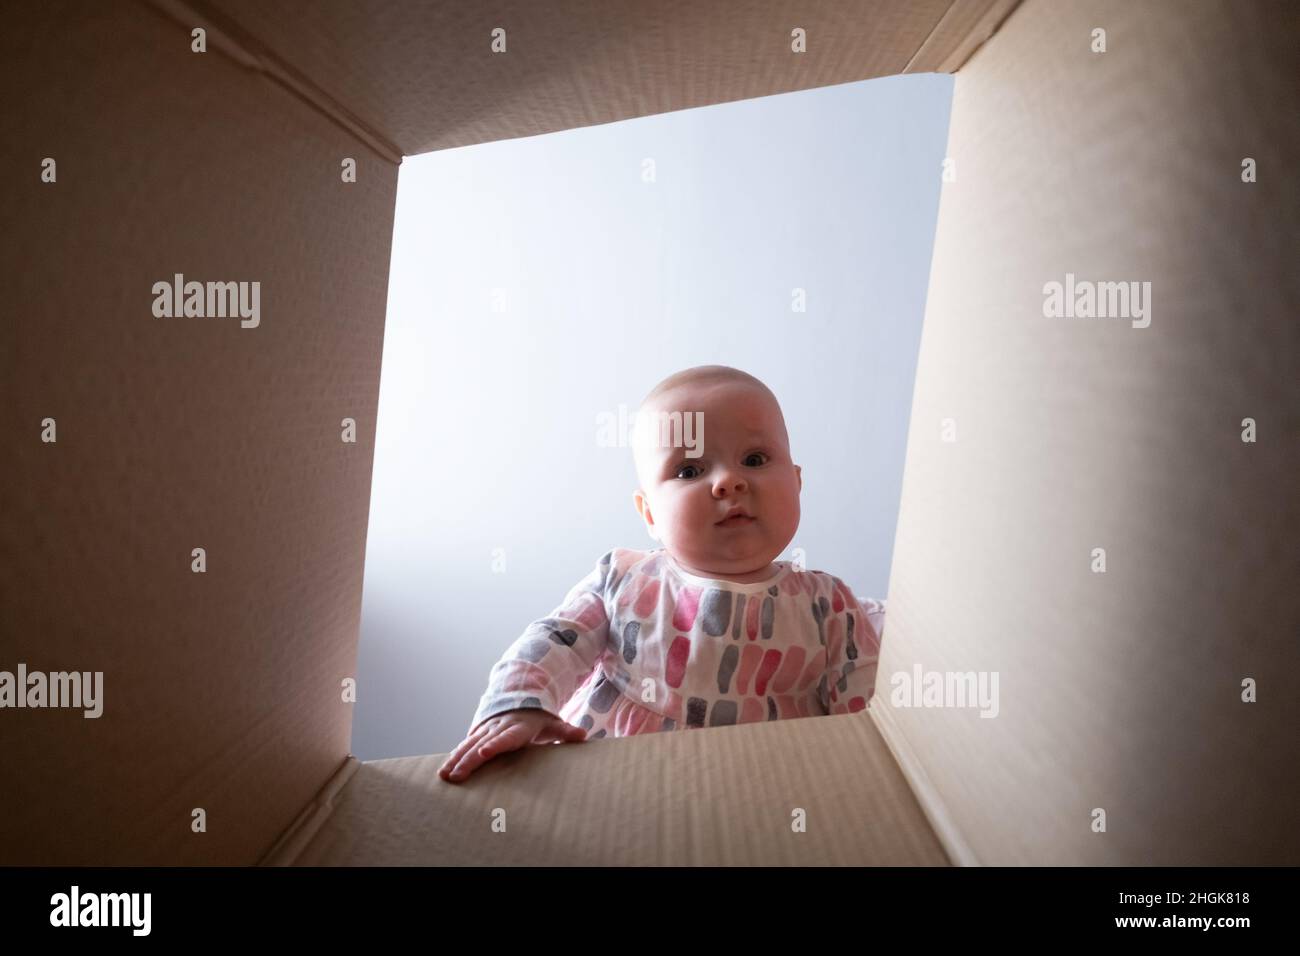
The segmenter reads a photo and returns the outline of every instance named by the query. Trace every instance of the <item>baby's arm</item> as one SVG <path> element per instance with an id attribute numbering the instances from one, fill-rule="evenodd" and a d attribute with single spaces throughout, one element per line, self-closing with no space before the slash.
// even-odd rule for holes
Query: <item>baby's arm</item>
<path id="1" fill-rule="evenodd" d="M 489 675 L 488 687 L 471 722 L 471 732 L 486 719 L 502 712 L 519 709 L 540 709 L 556 715 L 594 668 L 608 642 L 609 626 L 604 596 L 612 565 L 612 551 L 602 556 L 595 569 L 570 590 L 560 605 L 550 615 L 532 622 L 495 665 Z"/>
<path id="2" fill-rule="evenodd" d="M 828 666 L 825 679 L 826 694 L 823 700 L 830 714 L 851 713 L 865 709 L 874 692 L 880 646 L 883 635 L 886 601 L 869 598 L 857 599 L 843 582 L 835 578 L 845 608 L 839 614 L 839 625 L 828 644 Z"/>
<path id="3" fill-rule="evenodd" d="M 595 570 L 571 589 L 561 604 L 550 615 L 532 622 L 492 668 L 488 684 L 465 737 L 439 770 L 444 779 L 462 779 L 486 759 L 533 742 L 582 740 L 586 732 L 559 719 L 558 712 L 596 665 L 608 641 L 609 626 L 604 597 L 612 565 L 612 550 L 602 557 Z"/>

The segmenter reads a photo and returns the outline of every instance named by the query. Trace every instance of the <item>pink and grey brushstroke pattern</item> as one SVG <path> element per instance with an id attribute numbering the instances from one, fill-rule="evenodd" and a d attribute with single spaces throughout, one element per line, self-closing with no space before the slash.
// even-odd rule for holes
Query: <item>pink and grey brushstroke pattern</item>
<path id="1" fill-rule="evenodd" d="M 587 730 L 589 739 L 709 726 L 854 712 L 865 708 L 873 693 L 886 603 L 856 598 L 840 578 L 822 571 L 800 570 L 784 560 L 769 580 L 748 585 L 704 579 L 685 573 L 663 549 L 649 551 L 615 548 L 600 557 L 597 567 L 572 589 L 555 612 L 530 624 L 491 670 L 488 687 L 470 725 L 471 730 L 488 717 L 514 708 L 541 708 Z"/>

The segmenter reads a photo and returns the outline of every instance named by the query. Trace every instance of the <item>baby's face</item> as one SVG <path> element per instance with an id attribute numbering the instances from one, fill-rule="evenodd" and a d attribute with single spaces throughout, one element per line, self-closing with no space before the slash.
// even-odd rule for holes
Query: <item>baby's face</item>
<path id="1" fill-rule="evenodd" d="M 692 434 L 696 447 L 645 447 L 637 449 L 638 473 L 642 483 L 633 500 L 646 523 L 667 550 L 686 570 L 705 576 L 763 575 L 793 538 L 800 520 L 801 468 L 792 463 L 782 416 L 778 405 L 762 391 L 740 383 L 704 384 L 683 385 L 659 396 L 648 411 L 681 412 L 683 420 L 700 421 L 695 412 L 702 415 L 702 434 Z M 722 523 L 733 508 L 742 508 L 750 518 Z"/>

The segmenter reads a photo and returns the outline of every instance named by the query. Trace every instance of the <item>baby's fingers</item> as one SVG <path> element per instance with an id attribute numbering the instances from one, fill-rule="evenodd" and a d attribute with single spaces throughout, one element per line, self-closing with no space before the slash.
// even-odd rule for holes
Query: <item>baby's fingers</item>
<path id="1" fill-rule="evenodd" d="M 512 724 L 505 729 L 491 734 L 475 747 L 468 749 L 451 771 L 447 779 L 457 781 L 465 779 L 476 769 L 488 760 L 502 753 L 518 749 L 529 742 L 529 732 L 526 726 L 518 724 Z"/>
<path id="2" fill-rule="evenodd" d="M 450 771 L 454 769 L 464 755 L 469 751 L 475 748 L 492 733 L 492 728 L 483 723 L 466 737 L 447 758 L 439 769 L 439 775 L 446 779 L 450 776 Z"/>

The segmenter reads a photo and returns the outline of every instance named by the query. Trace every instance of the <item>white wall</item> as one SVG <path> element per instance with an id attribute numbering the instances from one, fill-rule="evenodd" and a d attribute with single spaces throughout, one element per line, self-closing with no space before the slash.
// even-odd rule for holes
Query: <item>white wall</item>
<path id="1" fill-rule="evenodd" d="M 352 752 L 364 759 L 451 750 L 466 730 L 493 663 L 530 621 L 549 613 L 610 546 L 654 548 L 631 504 L 635 481 L 630 449 L 597 444 L 597 415 L 634 408 L 651 385 L 677 369 L 710 362 L 737 366 L 765 380 L 783 404 L 796 463 L 803 465 L 803 522 L 790 548 L 803 547 L 809 567 L 835 572 L 862 595 L 886 596 L 953 78 L 928 74 L 873 80 L 406 158 L 399 181 L 370 516 Z M 807 313 L 791 312 L 792 289 L 806 289 Z M 643 159 L 655 160 L 655 182 L 643 182 Z M 493 573 L 493 549 L 503 549 L 505 573 Z M 505 311 L 493 312 L 493 289 L 504 289 Z"/>

